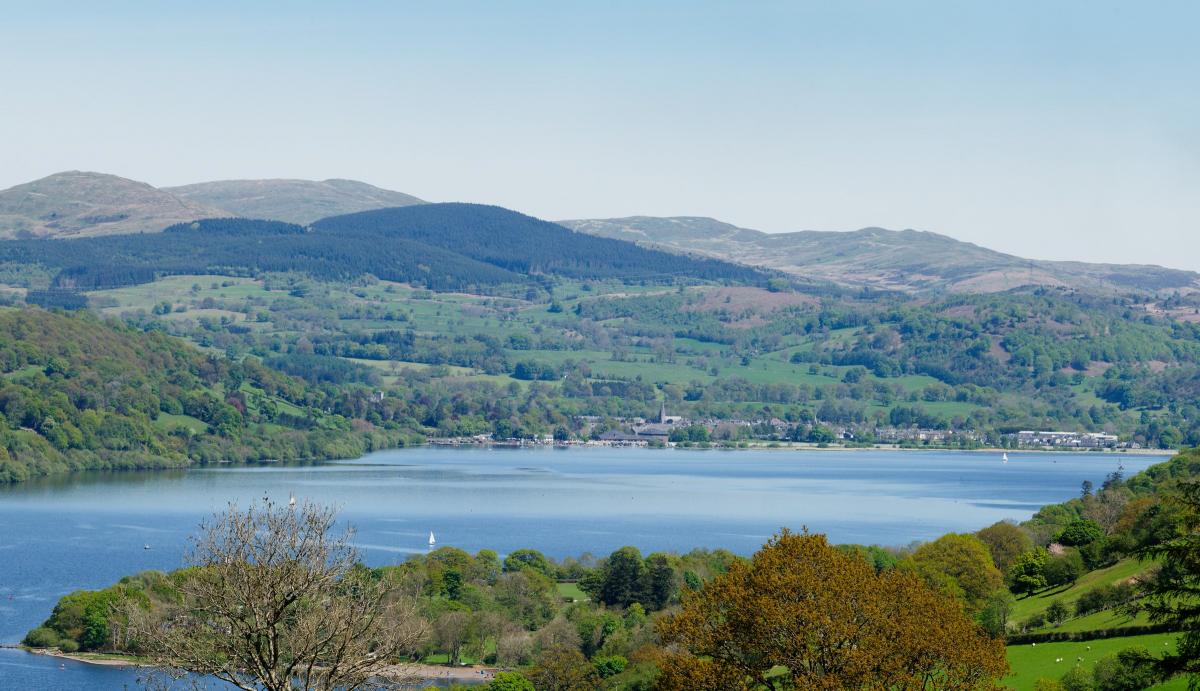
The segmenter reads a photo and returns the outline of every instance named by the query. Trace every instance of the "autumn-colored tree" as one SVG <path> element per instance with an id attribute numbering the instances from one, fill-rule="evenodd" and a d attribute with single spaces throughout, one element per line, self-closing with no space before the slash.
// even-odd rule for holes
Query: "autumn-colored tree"
<path id="1" fill-rule="evenodd" d="M 774 538 L 748 562 L 732 563 L 729 572 L 708 582 L 701 591 L 685 593 L 681 611 L 659 622 L 659 634 L 668 648 L 660 663 L 662 670 L 657 687 L 665 691 L 793 688 L 831 691 L 847 689 L 954 690 L 991 688 L 1008 670 L 1002 643 L 985 635 L 956 601 L 934 591 L 908 570 L 889 570 L 877 574 L 871 564 L 832 548 L 824 536 L 783 532 Z"/>

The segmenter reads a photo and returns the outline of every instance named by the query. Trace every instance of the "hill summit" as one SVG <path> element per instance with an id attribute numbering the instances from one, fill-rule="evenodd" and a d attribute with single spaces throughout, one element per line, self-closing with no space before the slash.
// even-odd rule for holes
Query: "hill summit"
<path id="1" fill-rule="evenodd" d="M 0 238 L 43 237 L 67 237 L 154 232 L 174 223 L 208 217 L 228 215 L 225 211 L 200 203 L 185 200 L 145 183 L 103 173 L 80 171 L 66 171 L 0 191 Z"/>
<path id="2" fill-rule="evenodd" d="M 317 181 L 293 179 L 265 179 L 261 180 L 234 180 L 205 182 L 163 189 L 186 201 L 221 208 L 238 217 L 277 220 L 305 225 L 326 217 L 384 208 L 400 207 L 426 203 L 414 196 L 381 188 L 356 180 L 336 179 Z"/>
<path id="3" fill-rule="evenodd" d="M 51 238 L 57 239 L 157 232 L 176 224 L 203 219 L 236 217 L 286 221 L 304 225 L 325 217 L 376 209 L 406 206 L 425 203 L 415 197 L 352 180 L 232 180 L 200 183 L 172 188 L 157 188 L 147 183 L 108 174 L 83 171 L 65 171 L 0 191 L 0 239 Z"/>

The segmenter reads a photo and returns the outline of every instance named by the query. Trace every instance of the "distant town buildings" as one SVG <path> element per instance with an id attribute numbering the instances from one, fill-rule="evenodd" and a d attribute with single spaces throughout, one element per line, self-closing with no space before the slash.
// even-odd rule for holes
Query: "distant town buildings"
<path id="1" fill-rule="evenodd" d="M 1117 447 L 1119 440 L 1117 436 L 1111 434 L 1086 432 L 1082 433 L 1055 431 L 1018 431 L 1017 436 L 1017 443 L 1021 446 L 1084 448 L 1106 448 Z"/>

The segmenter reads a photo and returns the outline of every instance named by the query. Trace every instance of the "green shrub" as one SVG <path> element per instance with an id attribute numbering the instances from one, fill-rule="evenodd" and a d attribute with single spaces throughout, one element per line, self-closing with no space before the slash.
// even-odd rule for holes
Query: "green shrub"
<path id="1" fill-rule="evenodd" d="M 1154 656 L 1144 647 L 1139 646 L 1125 649 L 1112 656 L 1107 656 L 1098 660 L 1093 671 L 1094 691 L 1138 691 L 1151 687 L 1156 681 L 1154 671 L 1147 663 L 1153 660 Z"/>
<path id="2" fill-rule="evenodd" d="M 33 629 L 27 633 L 22 643 L 27 646 L 35 648 L 44 648 L 55 647 L 59 640 L 60 634 L 52 629 L 44 626 Z"/>
<path id="3" fill-rule="evenodd" d="M 601 678 L 607 678 L 617 675 L 624 671 L 628 663 L 626 658 L 615 654 L 614 656 L 594 658 L 592 662 Z"/>
<path id="4" fill-rule="evenodd" d="M 1056 537 L 1056 541 L 1066 546 L 1079 546 L 1086 545 L 1105 536 L 1103 528 L 1095 522 L 1087 519 L 1077 519 L 1070 522 Z"/>
<path id="5" fill-rule="evenodd" d="M 1074 667 L 1065 674 L 1060 680 L 1061 688 L 1065 691 L 1093 691 L 1094 687 L 1091 672 L 1080 667 Z"/>
<path id="6" fill-rule="evenodd" d="M 74 653 L 79 651 L 80 647 L 78 643 L 75 640 L 67 638 L 62 638 L 59 642 L 57 646 L 63 653 Z"/>
<path id="7" fill-rule="evenodd" d="M 1052 624 L 1056 624 L 1060 623 L 1066 619 L 1069 613 L 1067 607 L 1060 601 L 1056 600 L 1046 609 L 1046 620 Z"/>
<path id="8" fill-rule="evenodd" d="M 487 691 L 535 691 L 533 684 L 518 672 L 500 672 L 494 677 L 486 687 Z"/>

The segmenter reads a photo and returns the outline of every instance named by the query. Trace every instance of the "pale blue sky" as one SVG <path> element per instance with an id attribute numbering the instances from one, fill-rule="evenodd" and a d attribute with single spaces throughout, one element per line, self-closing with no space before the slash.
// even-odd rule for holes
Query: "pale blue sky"
<path id="1" fill-rule="evenodd" d="M 761 230 L 848 230 L 870 225 L 932 230 L 1026 257 L 1156 263 L 1200 271 L 1200 2 L 596 2 L 377 2 L 0 2 L 0 188 L 69 168 L 110 172 L 160 185 L 248 177 L 354 178 L 435 200 L 492 202 L 551 219 L 633 215 L 705 215 Z"/>

